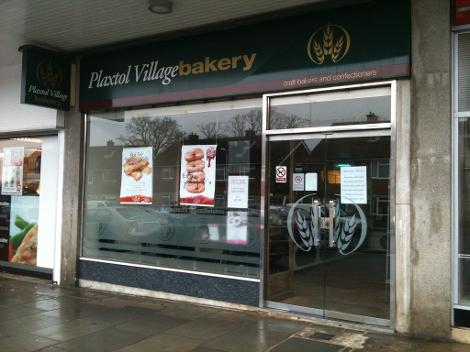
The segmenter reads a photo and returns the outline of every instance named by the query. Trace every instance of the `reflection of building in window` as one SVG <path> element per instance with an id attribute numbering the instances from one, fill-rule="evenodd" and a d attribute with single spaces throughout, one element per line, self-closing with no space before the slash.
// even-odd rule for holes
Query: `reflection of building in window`
<path id="1" fill-rule="evenodd" d="M 103 176 L 102 174 L 103 180 L 103 181 L 108 182 L 112 182 L 116 181 L 116 173 L 111 170 L 107 169 L 109 170 L 103 170 Z"/>
<path id="2" fill-rule="evenodd" d="M 160 201 L 161 205 L 169 206 L 171 205 L 172 193 L 161 193 L 160 196 Z"/>
<path id="3" fill-rule="evenodd" d="M 174 170 L 173 168 L 169 168 L 165 167 L 166 168 L 162 168 L 161 173 L 161 178 L 165 180 L 173 180 L 174 178 Z"/>
<path id="4" fill-rule="evenodd" d="M 389 161 L 387 160 L 376 160 L 371 162 L 371 178 L 378 179 L 388 179 L 389 177 Z"/>
<path id="5" fill-rule="evenodd" d="M 225 166 L 217 166 L 216 171 L 216 180 L 218 181 L 222 181 L 226 180 L 226 173 Z"/>
<path id="6" fill-rule="evenodd" d="M 251 166 L 247 164 L 243 165 L 240 165 L 239 170 L 239 175 L 242 176 L 249 176 L 249 179 L 255 179 L 256 172 L 256 168 L 255 166 Z"/>
<path id="7" fill-rule="evenodd" d="M 225 197 L 222 195 L 215 195 L 214 200 L 215 198 L 215 206 L 220 207 L 224 207 Z"/>
<path id="8" fill-rule="evenodd" d="M 389 200 L 388 196 L 374 196 L 372 197 L 372 201 L 370 204 L 370 211 L 371 215 L 376 215 L 387 216 L 389 212 Z"/>
<path id="9" fill-rule="evenodd" d="M 328 179 L 328 183 L 331 184 L 340 184 L 341 182 L 341 177 L 340 170 L 328 170 L 327 173 Z"/>
<path id="10" fill-rule="evenodd" d="M 97 169 L 87 175 L 87 180 L 88 184 L 92 184 L 96 182 L 117 182 L 117 178 L 116 174 L 113 170 L 107 169 Z"/>

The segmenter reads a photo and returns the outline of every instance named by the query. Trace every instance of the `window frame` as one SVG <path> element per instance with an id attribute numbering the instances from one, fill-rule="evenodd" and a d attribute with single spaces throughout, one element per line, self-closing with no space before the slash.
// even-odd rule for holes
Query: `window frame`
<path id="1" fill-rule="evenodd" d="M 160 270 L 189 273 L 198 275 L 219 277 L 254 282 L 260 282 L 262 278 L 260 276 L 254 277 L 247 274 L 236 273 L 226 274 L 220 271 L 210 271 L 199 269 L 188 269 L 184 267 L 170 266 L 133 261 L 122 258 L 113 258 L 89 256 L 84 255 L 83 250 L 85 241 L 84 237 L 85 231 L 86 193 L 86 189 L 89 185 L 88 181 L 90 175 L 87 168 L 87 155 L 88 143 L 90 139 L 90 122 L 94 118 L 99 118 L 101 114 L 108 114 L 110 115 L 124 113 L 137 114 L 143 111 L 159 110 L 166 114 L 173 116 L 184 115 L 190 113 L 196 113 L 217 111 L 224 110 L 233 110 L 255 108 L 262 110 L 262 106 L 263 102 L 261 97 L 243 98 L 233 100 L 221 101 L 210 101 L 202 103 L 164 106 L 152 108 L 133 108 L 115 109 L 111 111 L 95 111 L 84 114 L 84 128 L 85 132 L 83 136 L 84 147 L 82 153 L 82 165 L 84 172 L 84 186 L 81 191 L 81 212 L 80 235 L 79 260 L 102 262 L 135 267 L 140 267 Z M 262 246 L 260 246 L 257 273 L 262 266 L 262 258 L 261 254 Z M 226 182 L 227 178 L 226 164 L 223 164 L 225 180 L 220 180 L 216 178 L 216 182 L 221 181 Z M 259 241 L 263 240 L 261 235 Z M 174 171 L 172 176 L 175 177 Z"/>

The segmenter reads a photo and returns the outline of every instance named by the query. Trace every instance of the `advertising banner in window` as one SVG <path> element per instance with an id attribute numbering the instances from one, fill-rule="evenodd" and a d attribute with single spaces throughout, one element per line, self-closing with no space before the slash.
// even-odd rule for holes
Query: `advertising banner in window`
<path id="1" fill-rule="evenodd" d="M 2 195 L 21 195 L 23 187 L 23 177 L 24 155 L 24 147 L 5 147 L 3 150 L 2 186 Z"/>
<path id="2" fill-rule="evenodd" d="M 214 196 L 215 192 L 216 172 L 216 161 L 217 145 L 183 145 L 181 152 L 180 192 L 180 205 L 195 205 L 200 206 L 213 207 L 215 203 Z"/>
<path id="3" fill-rule="evenodd" d="M 231 244 L 242 245 L 246 245 L 248 241 L 248 216 L 246 211 L 228 211 L 227 214 L 227 226 L 226 224 L 227 231 L 226 235 L 227 243 Z"/>
<path id="4" fill-rule="evenodd" d="M 153 198 L 153 168 L 152 147 L 132 147 L 128 148 L 123 148 L 122 155 L 122 170 L 121 181 L 120 204 L 152 204 Z"/>
<path id="5" fill-rule="evenodd" d="M 0 261 L 9 261 L 11 258 L 10 254 L 13 250 L 10 250 L 10 207 L 11 197 L 7 196 L 0 196 Z"/>
<path id="6" fill-rule="evenodd" d="M 11 196 L 10 221 L 9 227 L 10 241 L 10 250 L 9 257 L 11 262 L 36 266 L 37 262 L 38 234 L 39 197 L 35 196 Z"/>

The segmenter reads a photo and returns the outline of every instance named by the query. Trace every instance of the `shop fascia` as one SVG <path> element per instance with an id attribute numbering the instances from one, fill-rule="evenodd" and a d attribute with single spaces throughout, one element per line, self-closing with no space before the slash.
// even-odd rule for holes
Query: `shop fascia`
<path id="1" fill-rule="evenodd" d="M 121 86 L 131 83 L 131 79 L 134 83 L 153 81 L 161 81 L 161 85 L 169 85 L 176 76 L 186 76 L 219 71 L 236 70 L 248 71 L 252 69 L 254 63 L 256 58 L 256 53 L 235 56 L 219 58 L 214 59 L 210 57 L 205 57 L 204 60 L 191 63 L 185 63 L 182 59 L 178 65 L 170 66 L 159 66 L 159 60 L 156 60 L 136 65 L 127 65 L 127 71 L 106 75 L 108 74 L 103 74 L 103 69 L 91 72 L 88 88 L 95 88 L 111 86 Z"/>

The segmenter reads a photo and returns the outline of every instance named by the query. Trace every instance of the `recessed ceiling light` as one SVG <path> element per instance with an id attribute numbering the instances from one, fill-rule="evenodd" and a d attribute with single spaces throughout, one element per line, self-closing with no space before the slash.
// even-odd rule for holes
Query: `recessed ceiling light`
<path id="1" fill-rule="evenodd" d="M 169 0 L 149 0 L 148 5 L 149 3 L 148 10 L 150 11 L 157 14 L 168 14 L 172 12 L 173 3 Z"/>

